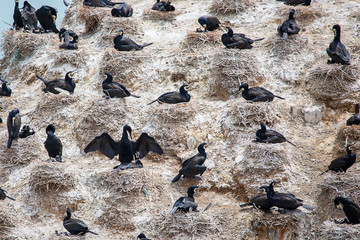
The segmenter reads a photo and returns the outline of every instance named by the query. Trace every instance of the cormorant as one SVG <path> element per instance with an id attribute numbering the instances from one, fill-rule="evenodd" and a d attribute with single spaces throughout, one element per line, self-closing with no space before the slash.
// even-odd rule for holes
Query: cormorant
<path id="1" fill-rule="evenodd" d="M 142 234 L 139 234 L 137 238 L 141 240 L 151 240 L 147 238 L 144 233 L 140 233 Z"/>
<path id="2" fill-rule="evenodd" d="M 360 210 L 359 206 L 351 201 L 350 199 L 341 197 L 337 197 L 334 199 L 334 203 L 336 207 L 341 206 L 346 216 L 346 218 L 342 221 L 338 222 L 340 221 L 335 220 L 335 223 L 340 223 L 340 224 L 344 223 L 355 224 L 359 224 L 360 222 Z"/>
<path id="3" fill-rule="evenodd" d="M 256 140 L 257 142 L 268 143 L 278 143 L 287 142 L 296 147 L 294 144 L 289 141 L 281 134 L 276 131 L 272 130 L 267 130 L 265 125 L 264 123 L 260 123 L 261 129 L 257 130 L 256 135 Z"/>
<path id="4" fill-rule="evenodd" d="M 171 214 L 174 214 L 177 210 L 181 210 L 185 212 L 189 212 L 191 208 L 192 211 L 197 211 L 197 206 L 199 206 L 195 202 L 194 196 L 195 188 L 198 188 L 198 186 L 194 185 L 190 187 L 189 187 L 187 191 L 188 196 L 186 197 L 181 197 L 175 202 L 171 211 Z"/>
<path id="5" fill-rule="evenodd" d="M 339 25 L 334 25 L 333 27 L 334 37 L 333 41 L 330 43 L 329 48 L 325 49 L 327 53 L 331 59 L 327 61 L 328 64 L 339 63 L 345 65 L 350 65 L 350 55 L 345 46 L 340 42 L 341 29 Z"/>
<path id="6" fill-rule="evenodd" d="M 243 98 L 247 100 L 251 100 L 253 102 L 269 102 L 273 100 L 275 98 L 274 97 L 282 99 L 285 99 L 283 98 L 275 95 L 271 92 L 261 87 L 255 87 L 249 88 L 247 83 L 243 83 L 245 84 L 240 85 L 239 90 L 240 92 L 243 88 L 242 94 Z"/>
<path id="7" fill-rule="evenodd" d="M 112 9 L 111 11 L 111 15 L 115 17 L 131 17 L 133 13 L 133 9 L 129 4 L 125 4 L 125 3 L 117 7 Z"/>
<path id="8" fill-rule="evenodd" d="M 72 42 L 77 43 L 79 39 L 78 35 L 73 31 L 69 29 L 61 28 L 59 32 L 59 39 L 61 43 L 63 39 L 65 41 L 66 34 L 68 34 L 69 37 L 71 37 L 73 38 L 69 40 Z"/>
<path id="9" fill-rule="evenodd" d="M 106 0 L 84 0 L 83 3 L 84 6 L 101 7 L 111 7 L 117 4 L 124 4 L 124 2 L 113 2 Z"/>
<path id="10" fill-rule="evenodd" d="M 62 154 L 62 144 L 59 138 L 55 136 L 55 126 L 51 124 L 49 125 L 48 125 L 46 129 L 47 137 L 46 142 L 45 140 L 44 145 L 47 151 L 50 158 L 48 159 L 51 160 L 51 158 L 55 158 L 56 161 L 62 162 L 62 158 L 61 160 Z"/>
<path id="11" fill-rule="evenodd" d="M 0 79 L 0 80 L 2 83 L 0 91 L 0 96 L 6 96 L 10 97 L 12 92 L 12 90 L 7 86 L 7 82 L 4 80 Z"/>
<path id="12" fill-rule="evenodd" d="M 29 30 L 34 30 L 38 29 L 38 25 L 37 23 L 38 21 L 36 15 L 36 10 L 32 5 L 27 2 L 29 1 L 24 1 L 23 6 L 22 12 L 22 16 L 24 24 L 24 29 Z"/>
<path id="13" fill-rule="evenodd" d="M 356 160 L 356 156 L 355 154 L 351 152 L 350 146 L 348 146 L 346 147 L 347 155 L 342 156 L 335 159 L 334 159 L 328 167 L 328 169 L 321 174 L 321 175 L 329 171 L 330 170 L 337 172 L 346 172 L 348 168 L 349 168 L 354 164 Z"/>
<path id="14" fill-rule="evenodd" d="M 47 32 L 50 30 L 55 33 L 59 33 L 58 29 L 56 28 L 55 21 L 57 17 L 57 11 L 55 8 L 45 5 L 44 5 L 36 11 L 36 16 L 42 27 L 45 32 Z"/>
<path id="15" fill-rule="evenodd" d="M 158 1 L 152 6 L 152 10 L 163 11 L 175 11 L 175 7 L 173 5 L 172 6 L 170 1 L 165 2 L 165 1 L 156 0 Z"/>
<path id="16" fill-rule="evenodd" d="M 248 203 L 240 205 L 240 207 L 250 206 L 254 206 L 256 208 L 260 209 L 264 211 L 268 211 L 273 205 L 270 201 L 267 196 L 267 194 L 260 194 L 252 198 Z M 264 189 L 267 193 L 268 191 L 269 186 L 261 186 L 260 189 Z"/>
<path id="17" fill-rule="evenodd" d="M 189 86 L 185 84 L 181 86 L 179 92 L 174 91 L 172 92 L 168 92 L 163 94 L 155 100 L 149 103 L 148 105 L 149 105 L 157 101 L 157 102 L 161 104 L 163 103 L 174 104 L 184 102 L 189 102 L 191 97 L 190 96 L 188 93 L 186 87 Z"/>
<path id="18" fill-rule="evenodd" d="M 163 150 L 153 137 L 150 136 L 146 133 L 142 133 L 138 139 L 134 142 L 129 139 L 129 135 L 131 139 L 131 134 L 132 130 L 130 126 L 126 125 L 123 128 L 122 139 L 118 142 L 114 141 L 108 134 L 104 132 L 103 134 L 94 138 L 84 149 L 85 153 L 91 152 L 99 150 L 103 154 L 109 158 L 112 159 L 115 155 L 119 154 L 119 160 L 122 164 L 118 166 L 114 167 L 114 169 L 121 167 L 131 162 L 134 158 L 139 159 L 144 157 L 151 151 L 159 154 L 163 154 Z"/>
<path id="19" fill-rule="evenodd" d="M 12 200 L 15 201 L 15 199 L 11 197 L 7 196 L 6 191 L 0 188 L 0 200 L 6 200 L 4 199 L 8 198 Z"/>
<path id="20" fill-rule="evenodd" d="M 196 179 L 201 180 L 201 178 L 196 176 L 196 175 L 200 174 L 200 176 L 204 173 L 207 168 L 206 166 L 202 166 L 206 159 L 206 154 L 205 150 L 206 146 L 206 143 L 201 143 L 198 147 L 198 154 L 195 155 L 188 159 L 182 163 L 182 167 L 179 171 L 178 175 L 177 175 L 173 178 L 172 182 L 174 182 L 178 181 L 181 177 L 182 176 L 187 177 L 191 177 Z"/>
<path id="21" fill-rule="evenodd" d="M 35 132 L 32 128 L 31 129 L 29 125 L 24 125 L 19 134 L 19 138 L 25 138 L 31 135 L 34 135 L 35 133 Z"/>
<path id="22" fill-rule="evenodd" d="M 118 33 L 118 35 L 116 35 L 113 41 L 114 43 L 114 48 L 119 51 L 124 51 L 137 50 L 141 50 L 145 47 L 151 45 L 152 43 L 141 45 L 136 44 L 134 41 L 128 38 L 124 37 L 123 36 L 124 33 L 123 30 L 119 30 Z"/>
<path id="23" fill-rule="evenodd" d="M 71 94 L 73 94 L 75 87 L 76 86 L 73 80 L 73 73 L 76 71 L 70 71 L 66 73 L 65 78 L 66 79 L 57 79 L 50 81 L 48 81 L 42 78 L 36 74 L 37 79 L 38 78 L 45 83 L 46 86 L 47 87 L 42 90 L 46 93 L 49 92 L 56 94 L 58 94 L 60 93 L 57 89 L 57 88 L 62 89 L 67 91 Z"/>
<path id="24" fill-rule="evenodd" d="M 63 220 L 63 224 L 64 228 L 72 234 L 72 235 L 76 235 L 80 233 L 81 233 L 82 236 L 88 232 L 93 234 L 98 235 L 98 234 L 89 230 L 87 225 L 81 220 L 75 219 L 71 219 L 71 212 L 70 208 L 67 208 L 67 215 Z"/>
<path id="25" fill-rule="evenodd" d="M 219 28 L 221 23 L 220 23 L 219 19 L 213 16 L 202 16 L 198 18 L 198 23 L 203 27 L 205 32 L 208 31 L 213 31 Z M 203 30 L 199 30 L 198 28 L 197 32 L 201 32 Z"/>
<path id="26" fill-rule="evenodd" d="M 73 40 L 75 39 L 69 34 L 73 33 L 77 36 L 75 33 L 70 30 L 72 32 L 67 31 L 66 30 L 62 36 L 64 40 L 64 42 L 58 47 L 61 49 L 65 49 L 74 50 L 78 49 L 77 45 L 76 44 L 77 40 Z M 60 40 L 61 42 L 61 37 Z"/>
<path id="27" fill-rule="evenodd" d="M 106 79 L 102 82 L 103 93 L 104 92 L 106 97 L 111 98 L 122 98 L 130 96 L 137 98 L 141 98 L 139 96 L 133 95 L 127 90 L 125 86 L 117 82 L 113 82 L 113 78 L 111 74 L 109 73 L 105 73 L 105 75 Z"/>
<path id="28" fill-rule="evenodd" d="M 19 7 L 19 0 L 15 0 L 15 4 L 13 18 L 14 21 L 13 26 L 15 29 L 16 30 L 17 30 L 24 27 L 24 25 L 23 21 Z"/>
<path id="29" fill-rule="evenodd" d="M 291 9 L 289 14 L 289 18 L 285 21 L 277 28 L 278 34 L 282 37 L 284 41 L 287 41 L 288 39 L 288 35 L 296 34 L 300 31 L 300 27 L 297 24 L 294 17 L 295 11 L 294 9 Z"/>
<path id="30" fill-rule="evenodd" d="M 10 148 L 13 140 L 18 138 L 21 124 L 21 117 L 18 109 L 15 109 L 10 112 L 9 113 L 7 120 L 8 136 L 8 141 L 7 148 Z"/>
<path id="31" fill-rule="evenodd" d="M 236 33 L 234 34 L 232 29 L 230 27 L 226 27 L 228 31 L 228 32 L 223 34 L 221 38 L 222 42 L 226 47 L 227 48 L 249 49 L 253 48 L 252 47 L 252 45 L 250 45 L 256 41 L 258 41 L 265 39 L 263 38 L 253 40 L 249 38 L 247 38 L 244 34 L 240 33 Z"/>
<path id="32" fill-rule="evenodd" d="M 293 5 L 293 6 L 302 4 L 306 6 L 309 6 L 311 2 L 311 0 L 276 0 L 279 1 L 284 2 L 284 4 L 289 5 Z"/>
<path id="33" fill-rule="evenodd" d="M 360 119 L 359 108 L 359 104 L 355 104 L 355 114 L 348 119 L 346 124 L 347 126 L 354 125 L 360 125 Z"/>

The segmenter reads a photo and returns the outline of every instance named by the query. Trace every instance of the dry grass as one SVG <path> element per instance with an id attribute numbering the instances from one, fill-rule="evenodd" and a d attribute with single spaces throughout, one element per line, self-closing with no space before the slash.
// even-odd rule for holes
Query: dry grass
<path id="1" fill-rule="evenodd" d="M 143 15 L 142 15 L 145 20 L 158 21 L 158 20 L 167 21 L 171 21 L 175 20 L 176 16 L 180 14 L 181 12 L 177 10 L 173 11 L 158 11 L 150 9 L 146 9 L 145 11 L 144 9 Z"/>
<path id="2" fill-rule="evenodd" d="M 302 34 L 289 35 L 288 41 L 285 42 L 278 34 L 276 34 L 272 36 L 272 37 L 267 39 L 264 43 L 264 44 L 268 49 L 269 47 L 270 56 L 283 60 L 288 60 L 289 57 L 296 57 L 300 55 L 304 54 L 303 50 L 308 47 L 308 39 Z"/>
<path id="3" fill-rule="evenodd" d="M 310 6 L 284 6 L 280 8 L 278 8 L 278 13 L 275 15 L 280 16 L 288 16 L 291 9 L 295 9 L 295 18 L 300 27 L 303 23 L 310 24 L 317 19 L 325 16 L 326 15 L 323 10 L 321 5 L 315 4 L 312 3 Z"/>
<path id="4" fill-rule="evenodd" d="M 195 114 L 200 109 L 195 109 L 195 106 L 187 103 L 173 104 L 159 104 L 156 102 L 152 104 L 157 104 L 155 112 L 153 114 L 153 121 L 160 125 L 168 124 L 181 123 L 186 122 L 184 121 L 189 121 L 193 118 Z"/>
<path id="5" fill-rule="evenodd" d="M 336 153 L 344 155 L 346 154 L 345 147 L 346 138 L 348 138 L 348 144 L 353 146 L 350 148 L 357 153 L 360 149 L 360 126 L 356 125 L 348 126 L 345 125 L 341 126 L 337 134 L 336 143 Z"/>
<path id="6" fill-rule="evenodd" d="M 113 45 L 113 40 L 117 33 L 120 28 L 124 31 L 124 37 L 128 37 L 130 38 L 132 37 L 128 35 L 130 35 L 134 36 L 139 35 L 140 29 L 138 27 L 142 25 L 135 19 L 131 18 L 118 18 L 109 16 L 104 18 L 101 24 L 102 35 L 101 38 L 105 43 Z"/>
<path id="7" fill-rule="evenodd" d="M 85 6 L 80 6 L 78 9 L 78 16 L 81 21 L 85 22 L 85 33 L 90 33 L 94 32 L 99 28 L 102 17 L 103 16 L 107 15 L 110 11 L 109 9 L 105 8 L 105 9 L 89 7 Z"/>
<path id="8" fill-rule="evenodd" d="M 64 50 L 54 51 L 53 53 L 53 57 L 55 61 L 54 65 L 58 66 L 59 65 L 70 64 L 75 67 L 80 69 L 84 67 L 89 58 L 88 52 L 91 52 L 88 50 L 84 50 L 86 49 L 82 48 L 78 50 L 68 51 L 70 50 Z"/>
<path id="9" fill-rule="evenodd" d="M 52 194 L 60 192 L 67 191 L 74 187 L 75 181 L 71 174 L 67 173 L 64 168 L 59 167 L 55 165 L 60 163 L 49 163 L 51 164 L 39 165 L 32 168 L 29 181 L 29 184 L 32 190 L 43 196 L 44 195 Z"/>
<path id="10" fill-rule="evenodd" d="M 184 43 L 187 47 L 188 49 L 199 48 L 204 48 L 204 47 L 208 48 L 208 46 L 220 46 L 221 42 L 221 32 L 213 31 L 215 32 L 188 32 Z"/>
<path id="11" fill-rule="evenodd" d="M 0 233 L 1 239 L 10 239 L 12 227 L 13 229 L 15 226 L 15 224 L 14 213 L 11 213 L 13 209 L 9 209 L 3 208 L 0 211 Z M 8 237 L 10 238 L 7 238 Z"/>
<path id="12" fill-rule="evenodd" d="M 354 239 L 360 239 L 360 226 L 358 225 L 344 224 L 339 225 L 329 221 L 328 221 L 321 225 L 320 230 L 318 233 L 319 235 L 319 239 L 335 240 Z"/>
<path id="13" fill-rule="evenodd" d="M 248 8 L 254 6 L 254 4 L 252 0 L 213 0 L 209 8 L 209 12 L 213 13 L 214 14 L 221 14 L 234 13 L 239 14 L 239 13 L 244 11 Z"/>
<path id="14" fill-rule="evenodd" d="M 107 228 L 115 234 L 121 231 L 129 232 L 134 231 L 137 229 L 132 221 L 132 217 L 134 216 L 134 213 L 128 210 L 124 210 L 124 211 L 116 209 L 117 208 L 106 208 L 103 213 L 100 217 L 96 219 L 96 224 L 103 227 Z"/>

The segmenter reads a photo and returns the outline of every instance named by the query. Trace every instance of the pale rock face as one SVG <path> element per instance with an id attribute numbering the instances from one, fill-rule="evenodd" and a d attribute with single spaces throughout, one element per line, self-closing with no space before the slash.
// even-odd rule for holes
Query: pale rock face
<path id="1" fill-rule="evenodd" d="M 315 106 L 311 107 L 308 107 L 302 108 L 302 111 L 304 119 L 306 123 L 315 124 L 319 123 L 320 122 L 322 118 L 322 114 L 320 108 Z"/>

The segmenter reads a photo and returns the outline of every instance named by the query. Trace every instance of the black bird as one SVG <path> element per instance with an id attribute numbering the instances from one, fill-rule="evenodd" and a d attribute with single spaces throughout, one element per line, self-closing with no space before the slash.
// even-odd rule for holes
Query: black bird
<path id="1" fill-rule="evenodd" d="M 334 159 L 328 167 L 328 169 L 321 174 L 321 175 L 329 171 L 330 170 L 336 172 L 346 172 L 348 168 L 349 168 L 354 164 L 356 160 L 356 156 L 355 154 L 351 152 L 350 146 L 348 146 L 346 147 L 347 155 L 342 156 L 335 159 Z"/>
<path id="2" fill-rule="evenodd" d="M 267 130 L 265 125 L 264 123 L 260 123 L 261 129 L 257 130 L 256 135 L 256 140 L 257 142 L 268 143 L 278 143 L 287 142 L 296 147 L 294 144 L 289 141 L 281 134 L 276 131 L 272 130 Z"/>
<path id="3" fill-rule="evenodd" d="M 71 212 L 70 208 L 67 208 L 67 215 L 63 220 L 63 224 L 64 228 L 72 234 L 72 235 L 76 235 L 80 233 L 81 233 L 82 236 L 88 232 L 93 234 L 98 235 L 98 234 L 89 230 L 87 225 L 81 220 L 75 219 L 71 219 Z"/>
<path id="4" fill-rule="evenodd" d="M 10 148 L 13 140 L 18 138 L 21 124 L 21 117 L 18 109 L 15 109 L 10 112 L 9 113 L 7 120 L 8 136 L 8 141 L 7 148 Z"/>
<path id="5" fill-rule="evenodd" d="M 123 36 L 124 33 L 123 30 L 119 30 L 118 33 L 118 35 L 116 35 L 113 41 L 114 43 L 114 48 L 119 51 L 124 51 L 137 50 L 135 51 L 141 50 L 145 47 L 151 45 L 152 43 L 141 45 L 136 44 L 134 41 L 128 38 L 124 37 Z"/>
<path id="6" fill-rule="evenodd" d="M 149 103 L 148 105 L 149 105 L 157 101 L 158 103 L 163 104 L 161 103 L 175 104 L 183 102 L 189 102 L 191 97 L 190 96 L 188 93 L 186 87 L 189 86 L 185 84 L 181 86 L 179 92 L 174 91 L 172 92 L 168 92 L 163 94 L 155 100 Z"/>
<path id="7" fill-rule="evenodd" d="M 55 126 L 51 124 L 49 125 L 48 125 L 46 129 L 47 137 L 46 142 L 45 140 L 44 145 L 47 151 L 50 158 L 48 159 L 51 160 L 51 158 L 55 158 L 55 160 L 61 162 L 62 160 L 62 149 L 63 147 L 61 142 L 59 138 L 55 136 Z"/>
<path id="8" fill-rule="evenodd" d="M 309 6 L 311 2 L 311 0 L 276 0 L 279 1 L 284 2 L 284 4 L 289 5 L 293 5 L 293 6 L 297 5 L 301 5 L 302 4 L 306 6 Z"/>
<path id="9" fill-rule="evenodd" d="M 34 135 L 35 133 L 35 132 L 32 128 L 31 129 L 29 125 L 24 125 L 19 134 L 19 138 L 25 138 L 31 135 Z"/>
<path id="10" fill-rule="evenodd" d="M 261 87 L 255 87 L 249 88 L 247 83 L 243 83 L 245 84 L 240 85 L 239 90 L 240 92 L 243 88 L 242 95 L 244 99 L 249 100 L 253 102 L 269 102 L 273 100 L 275 98 L 274 97 L 282 99 L 285 99 L 283 98 L 275 95 L 271 92 Z"/>
<path id="11" fill-rule="evenodd" d="M 140 159 L 144 157 L 151 151 L 159 154 L 163 154 L 163 150 L 153 137 L 150 136 L 146 133 L 142 133 L 138 139 L 134 142 L 129 139 L 129 135 L 131 139 L 131 134 L 132 130 L 130 126 L 126 125 L 123 128 L 123 132 L 121 140 L 118 142 L 114 141 L 107 133 L 103 133 L 103 134 L 94 138 L 84 149 L 85 153 L 96 151 L 100 150 L 99 151 L 106 156 L 111 159 L 118 154 L 119 156 L 119 160 L 123 165 L 116 166 L 115 169 L 129 163 L 135 158 Z"/>
<path id="12" fill-rule="evenodd" d="M 228 31 L 228 32 L 223 34 L 221 38 L 222 42 L 226 47 L 227 48 L 249 49 L 250 49 L 254 46 L 250 45 L 252 44 L 256 41 L 259 41 L 265 39 L 263 38 L 253 40 L 249 38 L 247 38 L 244 34 L 240 33 L 233 33 L 233 31 L 230 27 L 226 27 Z"/>
<path id="13" fill-rule="evenodd" d="M 151 240 L 147 238 L 144 233 L 140 233 L 142 234 L 139 234 L 137 238 L 141 240 Z"/>
<path id="14" fill-rule="evenodd" d="M 77 34 L 73 31 L 69 29 L 61 28 L 59 32 L 59 39 L 61 43 L 63 39 L 65 41 L 66 34 L 68 34 L 68 37 L 71 37 L 72 39 L 69 38 L 70 41 L 76 43 L 78 42 L 79 38 Z"/>
<path id="15" fill-rule="evenodd" d="M 71 31 L 66 31 L 61 35 L 60 42 L 63 37 L 64 42 L 58 47 L 61 49 L 65 49 L 74 50 L 78 49 L 77 43 L 76 45 L 77 40 L 75 40 L 73 36 L 70 35 L 73 33 L 77 36 L 74 32 L 70 30 Z M 60 31 L 59 36 L 61 32 L 62 31 Z"/>
<path id="16" fill-rule="evenodd" d="M 208 31 L 213 31 L 219 28 L 221 23 L 220 23 L 219 19 L 213 16 L 202 16 L 198 18 L 198 23 L 203 27 L 205 32 Z M 201 32 L 203 30 L 197 29 L 197 32 Z"/>
<path id="17" fill-rule="evenodd" d="M 346 217 L 343 221 L 337 222 L 339 221 L 335 220 L 335 223 L 339 223 L 358 224 L 360 223 L 360 210 L 359 206 L 351 201 L 350 199 L 341 197 L 337 197 L 334 199 L 334 203 L 336 207 L 341 206 L 346 216 Z"/>
<path id="18" fill-rule="evenodd" d="M 105 75 L 106 79 L 102 82 L 103 93 L 104 92 L 106 97 L 111 98 L 122 98 L 130 96 L 137 98 L 141 98 L 139 96 L 133 95 L 127 90 L 125 86 L 117 82 L 113 82 L 113 78 L 111 74 L 109 73 L 105 73 Z"/>
<path id="19" fill-rule="evenodd" d="M 332 60 L 328 60 L 327 64 L 339 63 L 345 65 L 350 65 L 350 55 L 345 46 L 340 42 L 341 29 L 339 25 L 334 25 L 333 27 L 334 37 L 333 41 L 330 43 L 329 48 L 326 49 L 327 54 L 328 54 L 331 59 Z"/>
<path id="20" fill-rule="evenodd" d="M 277 30 L 279 35 L 283 38 L 284 42 L 288 40 L 288 35 L 296 34 L 300 31 L 300 27 L 297 24 L 294 17 L 295 11 L 294 9 L 291 9 L 289 14 L 289 18 L 280 25 Z"/>
<path id="21" fill-rule="evenodd" d="M 268 211 L 273 205 L 269 199 L 268 200 L 267 194 L 260 194 L 252 198 L 248 203 L 240 205 L 240 207 L 250 206 L 254 206 L 256 208 L 260 209 L 264 211 Z M 268 191 L 269 186 L 261 186 L 260 189 L 264 189 L 267 193 Z"/>
<path id="22" fill-rule="evenodd" d="M 12 90 L 7 86 L 7 82 L 4 80 L 0 79 L 1 82 L 2 80 L 2 85 L 0 91 L 0 96 L 6 96 L 10 97 L 12 92 Z"/>
<path id="23" fill-rule="evenodd" d="M 0 188 L 0 200 L 6 200 L 4 199 L 8 198 L 12 200 L 15 201 L 15 199 L 11 197 L 7 196 L 6 191 Z"/>
<path id="24" fill-rule="evenodd" d="M 359 104 L 355 104 L 355 114 L 348 119 L 346 124 L 347 126 L 354 125 L 360 125 L 360 119 L 359 108 Z"/>
<path id="25" fill-rule="evenodd" d="M 38 29 L 38 25 L 37 22 L 38 22 L 36 14 L 36 10 L 32 5 L 27 2 L 29 1 L 24 1 L 23 6 L 22 12 L 21 12 L 24 24 L 24 29 L 29 30 L 34 30 Z"/>
<path id="26" fill-rule="evenodd" d="M 124 4 L 124 2 L 113 2 L 106 0 L 84 0 L 83 3 L 84 6 L 101 7 L 111 7 L 117 4 Z"/>
<path id="27" fill-rule="evenodd" d="M 23 21 L 19 7 L 19 0 L 15 0 L 15 4 L 13 18 L 14 21 L 13 26 L 15 30 L 17 30 L 24 27 L 24 25 Z"/>
<path id="28" fill-rule="evenodd" d="M 45 5 L 44 5 L 36 11 L 36 16 L 40 24 L 45 32 L 51 31 L 55 33 L 59 33 L 59 31 L 56 27 L 55 21 L 57 17 L 57 11 L 55 8 Z"/>
<path id="29" fill-rule="evenodd" d="M 37 79 L 38 78 L 45 83 L 46 87 L 43 90 L 45 93 L 50 92 L 55 94 L 59 94 L 60 92 L 56 89 L 62 89 L 67 91 L 71 94 L 73 94 L 75 87 L 76 86 L 73 80 L 73 73 L 76 71 L 70 71 L 66 73 L 65 78 L 66 79 L 57 79 L 50 81 L 48 81 L 42 78 L 36 74 Z"/>
<path id="30" fill-rule="evenodd" d="M 163 1 L 157 0 L 157 2 L 152 6 L 152 10 L 163 11 L 175 11 L 175 7 L 173 5 L 172 6 L 170 1 Z"/>
<path id="31" fill-rule="evenodd" d="M 111 11 L 111 15 L 115 17 L 131 17 L 133 13 L 133 9 L 129 4 L 125 4 L 125 3 L 117 7 L 112 9 Z"/>
<path id="32" fill-rule="evenodd" d="M 184 212 L 189 212 L 191 208 L 192 211 L 197 211 L 197 206 L 199 206 L 195 202 L 194 196 L 195 188 L 198 188 L 198 186 L 194 185 L 190 187 L 189 187 L 187 191 L 188 196 L 186 197 L 181 197 L 175 202 L 171 211 L 171 214 L 174 214 L 177 210 L 181 210 Z"/>
<path id="33" fill-rule="evenodd" d="M 187 177 L 191 177 L 196 179 L 201 180 L 201 178 L 196 176 L 196 175 L 200 174 L 200 176 L 204 173 L 207 168 L 206 166 L 202 166 L 206 159 L 206 154 L 205 150 L 206 146 L 206 143 L 201 143 L 198 147 L 198 154 L 195 155 L 188 159 L 182 163 L 182 167 L 179 171 L 178 175 L 177 175 L 173 178 L 172 182 L 174 182 L 178 181 L 181 177 L 182 176 Z"/>

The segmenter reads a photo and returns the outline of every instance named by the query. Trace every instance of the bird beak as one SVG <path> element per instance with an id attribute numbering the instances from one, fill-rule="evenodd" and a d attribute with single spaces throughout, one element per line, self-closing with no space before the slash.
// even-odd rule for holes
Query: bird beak
<path id="1" fill-rule="evenodd" d="M 14 125 L 15 117 L 12 117 L 12 125 Z"/>
<path id="2" fill-rule="evenodd" d="M 343 209 L 343 207 L 341 203 L 340 204 L 336 206 L 336 208 L 341 209 Z"/>
<path id="3" fill-rule="evenodd" d="M 127 131 L 127 133 L 130 138 L 131 140 L 132 138 L 131 132 Z"/>
<path id="4" fill-rule="evenodd" d="M 227 28 L 224 26 L 222 24 L 220 29 L 225 32 L 227 32 Z"/>

